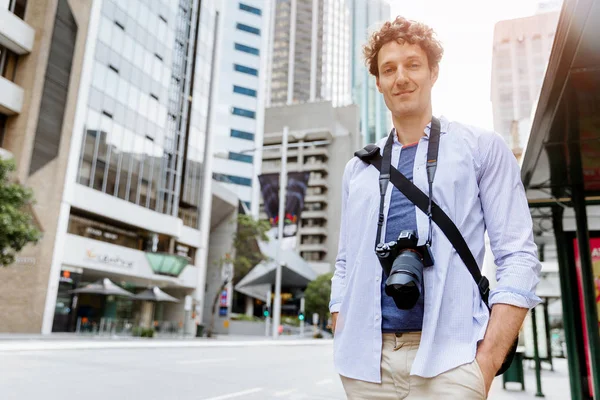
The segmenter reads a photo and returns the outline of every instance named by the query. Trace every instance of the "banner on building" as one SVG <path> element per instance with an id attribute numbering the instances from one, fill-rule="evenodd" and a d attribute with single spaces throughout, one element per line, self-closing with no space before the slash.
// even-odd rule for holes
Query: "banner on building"
<path id="1" fill-rule="evenodd" d="M 286 190 L 286 195 L 283 237 L 296 237 L 301 212 L 304 207 L 304 200 L 307 189 L 310 172 L 290 172 L 288 176 Z M 264 203 L 264 208 L 273 229 L 272 232 L 277 238 L 277 229 L 279 221 L 278 215 L 279 207 L 279 173 L 273 174 L 264 174 L 259 176 Z"/>

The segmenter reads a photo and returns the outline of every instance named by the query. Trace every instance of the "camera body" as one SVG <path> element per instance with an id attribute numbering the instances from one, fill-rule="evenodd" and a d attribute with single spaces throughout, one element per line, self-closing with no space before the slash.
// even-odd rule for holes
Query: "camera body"
<path id="1" fill-rule="evenodd" d="M 378 244 L 375 250 L 386 275 L 388 277 L 385 284 L 385 291 L 388 296 L 392 297 L 396 305 L 400 309 L 411 309 L 417 302 L 422 292 L 423 284 L 423 268 L 433 266 L 434 260 L 429 244 L 418 246 L 418 237 L 415 231 L 409 230 L 404 230 L 399 235 L 398 240 L 385 243 Z"/>

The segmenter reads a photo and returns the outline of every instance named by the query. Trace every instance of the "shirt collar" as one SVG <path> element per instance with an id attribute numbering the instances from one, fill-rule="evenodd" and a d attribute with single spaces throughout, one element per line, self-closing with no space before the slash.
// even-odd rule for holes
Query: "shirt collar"
<path id="1" fill-rule="evenodd" d="M 442 115 L 443 116 L 437 117 L 440 121 L 440 135 L 447 133 L 449 126 L 449 122 L 447 118 Z M 424 130 L 425 136 L 429 137 L 431 129 L 431 123 L 432 122 L 428 123 Z M 395 135 L 394 133 L 394 144 L 399 145 L 401 145 L 396 134 Z M 391 129 L 395 133 L 395 127 Z"/>

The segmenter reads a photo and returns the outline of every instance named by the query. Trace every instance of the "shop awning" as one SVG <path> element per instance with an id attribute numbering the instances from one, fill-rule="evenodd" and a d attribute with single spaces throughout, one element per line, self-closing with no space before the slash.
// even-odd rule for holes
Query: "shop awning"
<path id="1" fill-rule="evenodd" d="M 286 287 L 303 288 L 310 282 L 315 279 L 317 275 L 307 262 L 297 253 L 292 250 L 282 250 L 282 286 Z M 277 240 L 271 240 L 270 242 L 258 242 L 261 252 L 269 259 L 255 266 L 236 286 L 236 289 L 251 286 L 269 284 L 275 284 L 276 265 L 277 249 Z"/>
<path id="2" fill-rule="evenodd" d="M 178 303 L 179 301 L 178 299 L 166 293 L 159 288 L 155 286 L 145 290 L 135 295 L 133 299 L 137 300 L 141 300 L 157 302 L 169 302 Z"/>
<path id="3" fill-rule="evenodd" d="M 178 277 L 186 266 L 190 263 L 190 259 L 179 255 L 164 253 L 157 253 L 147 252 L 146 257 L 154 273 L 164 275 Z"/>
<path id="4" fill-rule="evenodd" d="M 107 278 L 104 278 L 78 289 L 72 290 L 71 293 L 80 294 L 94 294 L 110 296 L 110 295 L 128 297 L 132 297 L 133 294 L 120 287 Z"/>

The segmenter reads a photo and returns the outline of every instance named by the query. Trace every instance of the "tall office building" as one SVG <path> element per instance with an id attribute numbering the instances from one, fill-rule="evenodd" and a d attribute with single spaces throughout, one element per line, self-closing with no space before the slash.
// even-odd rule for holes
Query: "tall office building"
<path id="1" fill-rule="evenodd" d="M 365 64 L 363 54 L 363 47 L 366 43 L 372 31 L 379 28 L 382 23 L 390 19 L 391 12 L 388 0 L 351 0 L 352 22 L 352 101 L 359 106 L 361 123 L 361 134 L 364 144 L 373 143 L 389 133 L 391 126 L 391 115 L 384 102 L 383 97 L 377 89 L 375 78 L 371 76 Z"/>
<path id="2" fill-rule="evenodd" d="M 213 178 L 223 183 L 227 188 L 235 193 L 254 215 L 258 215 L 258 203 L 259 187 L 257 178 L 260 168 L 262 137 L 264 122 L 266 71 L 270 29 L 271 1 L 255 0 L 230 1 L 221 0 L 222 19 L 217 68 L 220 72 L 220 78 L 217 84 L 217 96 L 214 100 L 216 116 L 215 121 Z"/>
<path id="3" fill-rule="evenodd" d="M 269 85 L 267 96 L 267 106 L 276 106 L 314 101 L 331 101 L 334 106 L 348 105 L 351 101 L 351 18 L 348 0 L 276 0 L 273 22 L 273 35 L 269 63 L 270 68 Z"/>
<path id="4" fill-rule="evenodd" d="M 494 33 L 492 69 L 491 98 L 493 109 L 494 129 L 501 134 L 509 145 L 516 149 L 524 146 L 528 132 L 526 128 L 521 132 L 515 132 L 519 125 L 524 126 L 528 125 L 518 122 L 528 119 L 531 113 L 533 103 L 539 95 L 550 53 L 559 16 L 558 12 L 550 12 L 517 19 L 501 21 L 496 24 Z"/>
<path id="5" fill-rule="evenodd" d="M 73 296 L 72 289 L 86 283 L 107 278 L 134 292 L 153 284 L 184 301 L 157 309 L 153 319 L 175 321 L 192 331 L 190 303 L 194 303 L 200 319 L 203 311 L 209 230 L 212 225 L 210 204 L 212 200 L 221 219 L 228 211 L 237 212 L 237 201 L 215 192 L 205 151 L 210 147 L 211 99 L 215 37 L 221 21 L 214 2 L 194 0 L 84 0 L 11 0 L 0 9 L 0 42 L 8 55 L 8 70 L 18 54 L 32 53 L 18 60 L 16 71 L 1 79 L 0 97 L 4 112 L 4 96 L 10 96 L 6 109 L 19 115 L 6 118 L 3 146 L 13 154 L 19 166 L 18 179 L 33 189 L 38 202 L 32 209 L 45 236 L 38 245 L 26 247 L 15 265 L 0 269 L 0 325 L 1 331 L 33 332 L 70 331 L 76 328 L 96 330 L 102 321 L 143 321 L 151 327 L 152 304 L 141 304 L 110 297 L 102 301 L 89 295 Z"/>

